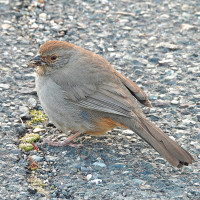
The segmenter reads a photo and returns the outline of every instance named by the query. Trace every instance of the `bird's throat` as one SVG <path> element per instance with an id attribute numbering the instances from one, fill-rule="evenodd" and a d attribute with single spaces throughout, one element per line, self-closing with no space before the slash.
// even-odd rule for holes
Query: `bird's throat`
<path id="1" fill-rule="evenodd" d="M 46 70 L 47 69 L 43 66 L 37 66 L 36 73 L 41 76 L 45 74 Z"/>

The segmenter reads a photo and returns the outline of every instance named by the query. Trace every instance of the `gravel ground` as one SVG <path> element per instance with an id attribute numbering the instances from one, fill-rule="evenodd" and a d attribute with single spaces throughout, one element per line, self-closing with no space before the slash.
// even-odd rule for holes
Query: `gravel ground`
<path id="1" fill-rule="evenodd" d="M 0 133 L 0 199 L 56 199 L 106 199 L 126 200 L 139 199 L 200 199 L 200 169 L 199 164 L 200 142 L 200 113 L 200 89 L 199 85 L 200 67 L 199 55 L 200 51 L 200 0 L 145 0 L 141 1 L 137 0 L 95 0 L 51 0 L 45 1 L 23 0 L 0 0 L 0 72 L 1 76 L 0 89 Z M 25 152 L 19 150 L 20 138 L 26 134 L 39 131 L 29 127 L 25 122 L 30 119 L 30 109 L 42 110 L 34 88 L 34 69 L 27 66 L 28 60 L 37 53 L 38 46 L 50 39 L 65 40 L 93 51 L 101 55 L 113 64 L 115 68 L 133 80 L 145 90 L 153 104 L 153 109 L 143 108 L 146 115 L 192 154 L 197 162 L 181 170 L 173 168 L 152 149 L 132 132 L 128 130 L 116 129 L 104 136 L 100 137 L 80 136 L 75 143 L 84 145 L 80 148 L 64 147 L 52 147 L 43 143 L 43 139 L 50 135 L 56 137 L 59 133 L 51 123 L 40 123 L 40 132 L 41 138 L 36 144 L 40 150 Z M 30 163 L 28 156 L 39 163 L 34 172 L 29 169 Z M 67 136 L 62 134 L 62 138 Z"/>

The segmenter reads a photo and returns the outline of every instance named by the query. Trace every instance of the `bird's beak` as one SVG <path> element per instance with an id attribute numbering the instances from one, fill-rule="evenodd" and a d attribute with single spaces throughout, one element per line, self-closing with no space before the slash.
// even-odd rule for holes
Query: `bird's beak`
<path id="1" fill-rule="evenodd" d="M 29 61 L 29 65 L 34 66 L 42 66 L 46 65 L 46 62 L 42 59 L 40 55 L 36 55 L 34 58 Z"/>

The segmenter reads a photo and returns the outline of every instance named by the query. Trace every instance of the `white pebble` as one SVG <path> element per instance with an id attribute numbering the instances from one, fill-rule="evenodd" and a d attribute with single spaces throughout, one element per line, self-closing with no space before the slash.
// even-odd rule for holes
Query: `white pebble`
<path id="1" fill-rule="evenodd" d="M 92 177 L 92 174 L 88 174 L 86 178 L 87 178 L 88 182 Z"/>
<path id="2" fill-rule="evenodd" d="M 99 184 L 103 182 L 102 181 L 101 179 L 93 179 L 95 180 L 91 180 L 91 183 Z"/>
<path id="3" fill-rule="evenodd" d="M 46 13 L 42 13 L 40 14 L 39 15 L 39 19 L 42 19 L 40 20 L 45 21 L 47 18 L 47 14 Z"/>

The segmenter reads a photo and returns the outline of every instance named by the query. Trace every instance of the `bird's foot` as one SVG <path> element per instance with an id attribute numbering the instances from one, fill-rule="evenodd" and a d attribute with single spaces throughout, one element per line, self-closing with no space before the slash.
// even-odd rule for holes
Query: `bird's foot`
<path id="1" fill-rule="evenodd" d="M 54 142 L 50 140 L 52 139 L 48 138 L 44 139 L 44 143 L 47 143 L 48 145 L 55 146 L 69 146 L 77 148 L 81 147 L 83 145 L 77 144 L 79 145 L 71 143 L 71 141 L 72 141 L 82 133 L 78 132 L 73 135 L 67 138 L 66 140 L 62 141 Z"/>

